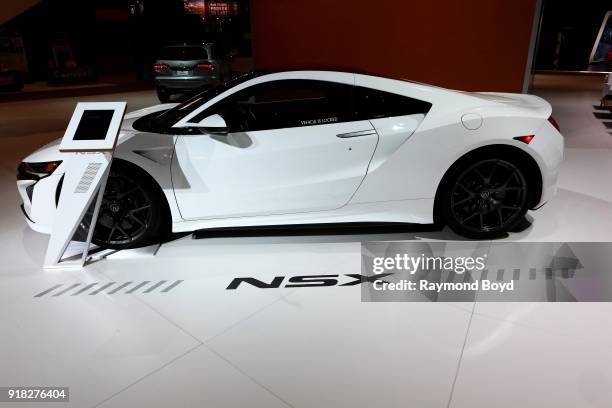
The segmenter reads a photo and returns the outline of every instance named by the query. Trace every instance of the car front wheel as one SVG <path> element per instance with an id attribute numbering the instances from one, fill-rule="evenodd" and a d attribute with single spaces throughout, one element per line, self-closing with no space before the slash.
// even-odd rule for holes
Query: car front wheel
<path id="1" fill-rule="evenodd" d="M 522 221 L 529 207 L 529 185 L 522 167 L 513 161 L 499 157 L 478 158 L 470 162 L 465 162 L 453 170 L 447 183 L 443 197 L 443 208 L 445 220 L 451 229 L 461 235 L 469 238 L 482 239 L 495 238 L 503 236 Z"/>
<path id="2" fill-rule="evenodd" d="M 149 176 L 141 170 L 129 165 L 119 162 L 115 162 L 111 169 L 104 193 L 92 239 L 93 243 L 103 248 L 126 249 L 145 246 L 161 241 L 165 232 L 163 198 L 160 191 Z M 80 226 L 81 236 L 86 236 L 94 207 L 92 204 L 89 209 Z"/>

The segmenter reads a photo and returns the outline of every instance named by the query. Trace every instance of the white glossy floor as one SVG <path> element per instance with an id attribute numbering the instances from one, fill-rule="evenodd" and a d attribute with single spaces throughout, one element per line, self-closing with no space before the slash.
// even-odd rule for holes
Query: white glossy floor
<path id="1" fill-rule="evenodd" d="M 21 218 L 14 182 L 15 169 L 22 156 L 40 144 L 61 135 L 75 101 L 69 98 L 0 104 L 0 190 L 2 194 L 0 217 L 0 386 L 70 386 L 70 406 L 75 407 L 452 407 L 612 407 L 612 304 L 470 303 L 447 304 L 413 303 L 361 303 L 359 286 L 322 288 L 260 289 L 245 286 L 231 292 L 225 289 L 234 277 L 250 276 L 269 281 L 277 275 L 360 273 L 360 242 L 381 239 L 456 239 L 451 232 L 411 232 L 384 235 L 220 237 L 194 241 L 188 235 L 162 246 L 156 256 L 126 252 L 88 266 L 84 271 L 41 271 L 46 238 L 27 229 Z M 593 79 L 542 77 L 537 79 L 537 92 L 553 103 L 556 117 L 566 135 L 568 148 L 558 198 L 533 215 L 533 227 L 508 239 L 532 241 L 609 241 L 612 237 L 612 116 L 594 109 L 599 93 Z M 151 92 L 81 98 L 87 100 L 128 100 L 130 110 L 156 102 Z M 44 403 L 19 403 L 18 407 L 42 407 Z M 150 283 L 131 293 L 125 293 L 145 280 Z M 146 289 L 163 280 L 167 282 L 146 294 Z M 57 285 L 63 285 L 38 297 L 34 296 Z M 181 282 L 166 292 L 162 291 L 177 280 Z M 107 290 L 90 295 L 112 281 Z M 132 282 L 113 294 L 111 289 Z"/>

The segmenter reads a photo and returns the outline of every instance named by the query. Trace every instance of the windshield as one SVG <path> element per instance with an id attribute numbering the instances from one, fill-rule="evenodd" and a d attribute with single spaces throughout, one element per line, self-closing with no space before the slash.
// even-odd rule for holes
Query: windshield
<path id="1" fill-rule="evenodd" d="M 192 112 L 215 97 L 232 88 L 238 85 L 256 77 L 265 74 L 264 72 L 252 72 L 235 78 L 217 86 L 208 89 L 196 95 L 184 102 L 168 110 L 154 113 L 148 117 L 146 128 L 153 129 L 157 132 L 164 133 L 168 132 L 172 126 Z"/>

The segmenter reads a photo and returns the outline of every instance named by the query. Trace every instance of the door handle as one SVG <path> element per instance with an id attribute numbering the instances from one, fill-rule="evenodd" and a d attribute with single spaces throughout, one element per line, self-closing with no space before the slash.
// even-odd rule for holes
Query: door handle
<path id="1" fill-rule="evenodd" d="M 351 132 L 339 134 L 335 135 L 339 138 L 349 138 L 365 136 L 371 135 L 375 135 L 376 131 L 372 129 L 371 130 L 367 130 Z"/>

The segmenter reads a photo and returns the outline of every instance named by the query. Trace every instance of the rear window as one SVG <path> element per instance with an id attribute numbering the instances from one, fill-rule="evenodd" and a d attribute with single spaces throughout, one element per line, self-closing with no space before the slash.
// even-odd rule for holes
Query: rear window
<path id="1" fill-rule="evenodd" d="M 192 60 L 209 59 L 208 55 L 205 48 L 200 47 L 166 47 L 161 50 L 160 54 L 159 59 L 166 60 L 178 60 L 183 61 L 188 60 Z"/>
<path id="2" fill-rule="evenodd" d="M 415 114 L 427 114 L 431 108 L 432 104 L 428 102 L 410 98 L 405 96 L 363 87 L 356 87 L 356 95 L 355 99 L 356 105 L 355 111 L 357 119 L 366 120 L 390 117 L 405 116 Z"/>

